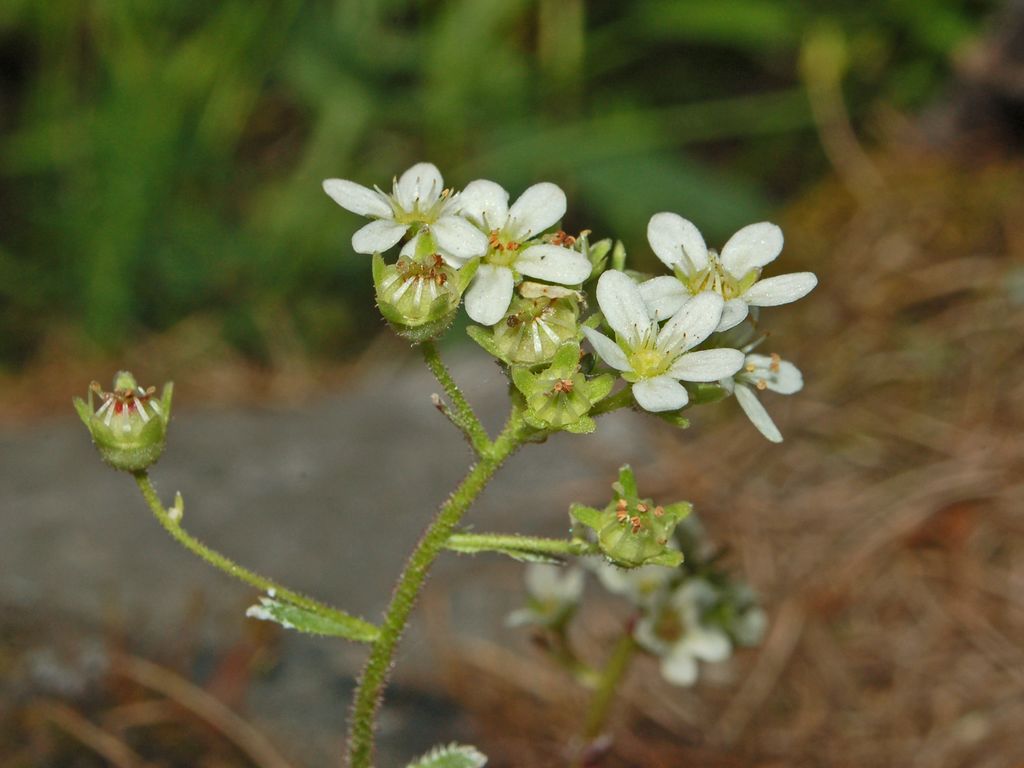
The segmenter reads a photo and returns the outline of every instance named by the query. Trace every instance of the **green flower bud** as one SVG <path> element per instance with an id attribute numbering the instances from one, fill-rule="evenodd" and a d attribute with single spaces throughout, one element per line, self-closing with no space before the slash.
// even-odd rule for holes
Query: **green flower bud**
<path id="1" fill-rule="evenodd" d="M 493 356 L 510 365 L 535 366 L 547 364 L 553 359 L 557 350 L 564 342 L 578 340 L 579 293 L 573 290 L 561 287 L 525 282 L 520 287 L 520 295 L 514 298 L 505 317 L 491 328 L 472 326 L 467 330 L 470 336 Z"/>
<path id="2" fill-rule="evenodd" d="M 634 474 L 629 466 L 620 468 L 619 482 L 612 484 L 616 499 L 602 510 L 575 504 L 569 509 L 573 519 L 596 533 L 599 548 L 611 563 L 624 568 L 634 568 L 652 564 L 676 567 L 683 561 L 683 554 L 670 545 L 674 528 L 693 509 L 691 504 L 683 502 L 665 506 L 655 505 L 651 499 L 638 498 Z"/>
<path id="3" fill-rule="evenodd" d="M 377 304 L 382 314 L 398 334 L 415 342 L 422 342 L 439 336 L 449 327 L 457 312 L 461 299 L 479 263 L 475 259 L 458 269 L 448 266 L 438 254 L 431 254 L 422 259 L 403 256 L 393 265 L 386 265 L 379 253 L 373 256 L 373 275 Z"/>
<path id="4" fill-rule="evenodd" d="M 173 383 L 166 383 L 160 400 L 154 398 L 155 388 L 142 389 L 130 372 L 122 371 L 116 375 L 112 392 L 104 392 L 95 381 L 89 386 L 88 403 L 77 397 L 73 402 L 103 460 L 116 469 L 133 472 L 146 469 L 157 461 L 165 447 L 167 426 L 170 418 Z M 94 408 L 94 394 L 102 400 L 98 408 Z"/>
<path id="5" fill-rule="evenodd" d="M 614 378 L 609 373 L 588 380 L 579 369 L 580 347 L 578 341 L 569 341 L 559 347 L 549 367 L 537 373 L 533 373 L 526 367 L 512 367 L 512 381 L 523 397 L 526 407 L 523 420 L 536 429 L 558 429 L 576 433 L 591 433 L 597 426 L 588 415 L 594 404 L 608 395 L 614 383 Z"/>

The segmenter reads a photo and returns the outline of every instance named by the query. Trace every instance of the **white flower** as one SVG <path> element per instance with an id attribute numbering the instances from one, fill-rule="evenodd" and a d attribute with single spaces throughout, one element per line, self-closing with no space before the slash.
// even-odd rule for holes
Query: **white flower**
<path id="1" fill-rule="evenodd" d="M 577 251 L 547 243 L 529 243 L 563 217 L 566 209 L 566 200 L 563 190 L 551 183 L 539 183 L 528 188 L 510 208 L 508 193 L 496 183 L 479 179 L 468 184 L 458 198 L 457 211 L 475 225 L 489 243 L 483 260 L 465 297 L 466 312 L 476 322 L 489 326 L 498 322 L 506 313 L 512 298 L 514 285 L 523 276 L 565 285 L 577 285 L 589 277 L 592 268 L 587 258 Z"/>
<path id="2" fill-rule="evenodd" d="M 637 284 L 622 272 L 610 270 L 601 275 L 597 288 L 597 299 L 605 319 L 616 334 L 617 343 L 596 330 L 583 326 L 582 330 L 598 354 L 605 362 L 623 373 L 623 378 L 632 383 L 633 396 L 641 407 L 652 412 L 677 410 L 687 404 L 689 396 L 680 381 L 709 382 L 730 377 L 743 366 L 743 353 L 735 349 L 715 349 L 693 352 L 688 351 L 702 342 L 718 327 L 724 302 L 720 295 L 706 291 L 695 296 L 660 329 L 656 321 L 651 320 Z"/>
<path id="3" fill-rule="evenodd" d="M 731 643 L 726 633 L 719 629 L 705 626 L 701 623 L 701 614 L 707 608 L 713 605 L 716 599 L 716 592 L 709 583 L 701 579 L 692 579 L 673 593 L 660 610 L 644 616 L 637 624 L 634 637 L 641 646 L 661 657 L 661 671 L 664 678 L 671 683 L 682 686 L 692 685 L 698 677 L 698 661 L 717 662 L 725 660 L 731 654 Z"/>
<path id="4" fill-rule="evenodd" d="M 625 569 L 611 564 L 604 560 L 586 560 L 588 564 L 593 563 L 592 567 L 603 586 L 610 592 L 626 597 L 630 602 L 639 607 L 647 607 L 655 603 L 671 579 L 678 574 L 678 570 L 660 565 L 646 565 L 635 568 Z"/>
<path id="5" fill-rule="evenodd" d="M 783 235 L 780 227 L 767 222 L 755 223 L 742 228 L 729 239 L 720 255 L 707 247 L 701 234 L 691 222 L 676 214 L 664 212 L 653 215 L 648 226 L 648 240 L 654 252 L 677 275 L 657 277 L 644 283 L 641 290 L 653 318 L 661 320 L 673 316 L 692 296 L 708 290 L 720 294 L 726 301 L 717 331 L 724 331 L 737 325 L 747 317 L 749 306 L 764 307 L 790 303 L 806 295 L 817 285 L 817 277 L 811 272 L 792 273 L 759 280 L 761 269 L 776 259 L 783 247 Z"/>
<path id="6" fill-rule="evenodd" d="M 337 203 L 351 212 L 374 219 L 353 235 L 352 246 L 357 253 L 371 254 L 385 251 L 396 245 L 411 228 L 429 231 L 442 255 L 457 261 L 455 266 L 484 253 L 488 247 L 487 238 L 467 221 L 456 214 L 458 196 L 445 189 L 440 171 L 432 163 L 418 163 L 410 168 L 394 181 L 392 195 L 387 195 L 379 189 L 371 189 L 346 179 L 328 179 L 323 182 L 324 191 Z"/>
<path id="7" fill-rule="evenodd" d="M 734 394 L 741 407 L 755 427 L 769 440 L 776 443 L 782 442 L 783 438 L 770 416 L 755 394 L 754 390 L 769 390 L 786 395 L 793 394 L 801 390 L 803 385 L 802 374 L 796 366 L 774 354 L 768 356 L 756 354 L 748 354 L 745 359 L 743 369 L 733 377 L 720 382 L 724 388 Z"/>
<path id="8" fill-rule="evenodd" d="M 539 563 L 529 563 L 525 570 L 524 578 L 530 599 L 528 607 L 516 611 L 508 616 L 508 624 L 515 626 L 529 624 L 551 625 L 558 622 L 574 610 L 580 599 L 584 588 L 584 573 L 579 569 Z"/>

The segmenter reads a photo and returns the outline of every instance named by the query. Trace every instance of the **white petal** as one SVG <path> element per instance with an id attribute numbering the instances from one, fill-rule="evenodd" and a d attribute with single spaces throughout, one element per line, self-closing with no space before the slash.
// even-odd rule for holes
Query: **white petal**
<path id="1" fill-rule="evenodd" d="M 521 242 L 531 238 L 544 231 L 561 219 L 566 210 L 566 198 L 564 192 L 556 185 L 547 181 L 532 186 L 525 190 L 513 205 L 509 211 L 505 232 L 509 238 Z"/>
<path id="2" fill-rule="evenodd" d="M 687 353 L 677 359 L 668 370 L 668 375 L 681 380 L 693 382 L 713 382 L 723 378 L 731 377 L 743 367 L 744 361 L 744 353 L 734 349 L 713 349 Z"/>
<path id="3" fill-rule="evenodd" d="M 457 209 L 460 214 L 467 217 L 475 224 L 485 230 L 489 231 L 503 228 L 508 218 L 508 192 L 494 182 L 487 180 L 475 180 L 467 185 L 458 196 L 457 203 Z"/>
<path id="4" fill-rule="evenodd" d="M 699 628 L 692 628 L 680 643 L 692 656 L 707 662 L 718 662 L 727 659 L 731 652 L 731 644 L 727 636 L 723 632 Z"/>
<path id="5" fill-rule="evenodd" d="M 632 369 L 622 349 L 612 340 L 600 332 L 585 326 L 581 326 L 581 330 L 593 347 L 599 358 L 612 367 L 621 371 L 631 371 Z"/>
<path id="6" fill-rule="evenodd" d="M 393 218 L 393 211 L 385 197 L 376 191 L 348 180 L 340 179 L 326 179 L 322 185 L 324 190 L 334 201 L 347 210 L 360 215 L 381 218 Z"/>
<path id="7" fill-rule="evenodd" d="M 786 395 L 794 394 L 803 388 L 803 379 L 800 370 L 793 364 L 787 361 L 764 355 L 752 354 L 746 356 L 746 363 L 754 365 L 756 369 L 753 376 L 763 379 L 768 390 Z"/>
<path id="8" fill-rule="evenodd" d="M 407 211 L 411 211 L 417 208 L 428 208 L 438 201 L 443 190 L 443 179 L 437 167 L 430 163 L 418 163 L 405 171 L 395 185 L 395 196 L 400 206 Z"/>
<path id="9" fill-rule="evenodd" d="M 782 435 L 752 389 L 745 385 L 736 385 L 735 390 L 735 397 L 751 422 L 761 433 L 768 440 L 775 443 L 779 443 L 783 441 Z"/>
<path id="10" fill-rule="evenodd" d="M 741 645 L 752 646 L 758 644 L 763 639 L 768 623 L 767 615 L 764 610 L 754 607 L 746 610 L 738 619 L 733 627 L 737 640 Z"/>
<path id="11" fill-rule="evenodd" d="M 529 594 L 541 601 L 554 600 L 560 603 L 569 603 L 574 602 L 581 596 L 584 586 L 584 575 L 582 569 L 546 564 L 532 563 L 527 566 L 524 578 Z"/>
<path id="12" fill-rule="evenodd" d="M 387 251 L 398 242 L 409 228 L 408 224 L 401 224 L 389 219 L 381 219 L 370 222 L 355 232 L 352 238 L 352 247 L 357 253 L 370 254 Z"/>
<path id="13" fill-rule="evenodd" d="M 767 222 L 762 222 L 745 226 L 733 235 L 722 249 L 720 260 L 723 267 L 736 279 L 741 279 L 752 269 L 762 267 L 776 259 L 783 247 L 783 233 L 777 225 Z"/>
<path id="14" fill-rule="evenodd" d="M 658 322 L 663 321 L 672 316 L 689 300 L 690 294 L 679 280 L 673 276 L 659 276 L 646 281 L 639 285 L 639 290 L 647 308 L 650 317 Z M 747 305 L 741 301 L 745 311 Z"/>
<path id="15" fill-rule="evenodd" d="M 808 294 L 817 284 L 817 279 L 813 272 L 802 272 L 782 275 L 757 281 L 742 297 L 749 305 L 762 307 L 783 305 L 797 300 Z"/>
<path id="16" fill-rule="evenodd" d="M 745 300 L 741 298 L 736 298 L 726 301 L 723 308 L 722 317 L 716 330 L 718 332 L 723 332 L 732 328 L 738 325 L 745 320 L 749 313 L 749 309 Z"/>
<path id="17" fill-rule="evenodd" d="M 632 385 L 632 392 L 638 404 L 644 409 L 650 412 L 658 412 L 678 410 L 688 403 L 688 392 L 678 381 L 666 375 L 638 381 Z"/>
<path id="18" fill-rule="evenodd" d="M 512 272 L 507 267 L 481 264 L 473 278 L 473 282 L 465 296 L 466 311 L 470 318 L 483 325 L 490 326 L 501 320 L 508 308 L 512 298 L 514 281 Z"/>
<path id="19" fill-rule="evenodd" d="M 616 270 L 608 270 L 601 275 L 596 291 L 598 303 L 607 322 L 614 331 L 626 340 L 630 347 L 637 347 L 645 336 L 650 333 L 653 325 L 649 317 L 647 309 L 636 283 L 624 273 Z"/>
<path id="20" fill-rule="evenodd" d="M 527 248 L 518 254 L 514 266 L 522 275 L 566 285 L 577 285 L 588 278 L 592 270 L 592 266 L 587 258 L 580 253 L 563 247 L 547 244 L 541 244 Z"/>
<path id="21" fill-rule="evenodd" d="M 679 354 L 700 344 L 716 329 L 720 322 L 724 301 L 718 293 L 704 291 L 690 299 L 665 325 L 660 331 L 657 342 L 658 349 L 666 353 Z"/>
<path id="22" fill-rule="evenodd" d="M 698 675 L 698 664 L 691 654 L 684 649 L 674 650 L 661 661 L 660 671 L 667 682 L 680 686 L 691 686 L 696 682 Z"/>
<path id="23" fill-rule="evenodd" d="M 685 274 L 691 275 L 708 267 L 708 252 L 705 242 L 698 229 L 689 221 L 674 213 L 663 212 L 654 215 L 649 222 L 647 232 L 648 239 L 652 249 L 661 261 L 671 268 L 679 266 Z"/>
<path id="24" fill-rule="evenodd" d="M 465 219 L 455 216 L 443 216 L 429 226 L 438 247 L 442 252 L 446 252 L 458 259 L 467 260 L 484 254 L 488 247 L 488 239 L 484 234 Z"/>

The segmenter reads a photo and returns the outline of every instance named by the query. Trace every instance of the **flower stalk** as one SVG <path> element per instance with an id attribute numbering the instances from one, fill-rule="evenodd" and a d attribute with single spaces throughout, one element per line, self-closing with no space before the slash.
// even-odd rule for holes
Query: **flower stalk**
<path id="1" fill-rule="evenodd" d="M 352 627 L 353 635 L 358 635 L 368 642 L 377 637 L 379 629 L 371 623 L 283 586 L 236 563 L 228 557 L 209 547 L 183 529 L 181 525 L 181 506 L 179 494 L 175 507 L 168 509 L 164 507 L 147 471 L 141 470 L 133 474 L 141 493 L 157 520 L 170 535 L 187 549 L 214 567 L 247 584 L 276 597 L 343 625 Z"/>

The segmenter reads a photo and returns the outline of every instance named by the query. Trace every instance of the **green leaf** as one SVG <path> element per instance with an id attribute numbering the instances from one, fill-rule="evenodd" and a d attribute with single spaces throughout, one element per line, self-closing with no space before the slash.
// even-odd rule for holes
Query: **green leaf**
<path id="1" fill-rule="evenodd" d="M 317 613 L 305 608 L 270 597 L 261 597 L 258 604 L 247 609 L 246 615 L 252 618 L 275 622 L 286 628 L 309 634 L 340 637 L 359 642 L 374 642 L 380 633 L 377 627 L 363 620 L 335 610 L 329 615 Z"/>
<path id="2" fill-rule="evenodd" d="M 406 768 L 482 768 L 487 762 L 487 758 L 474 747 L 453 743 L 446 746 L 438 746 L 417 760 L 409 764 Z"/>

